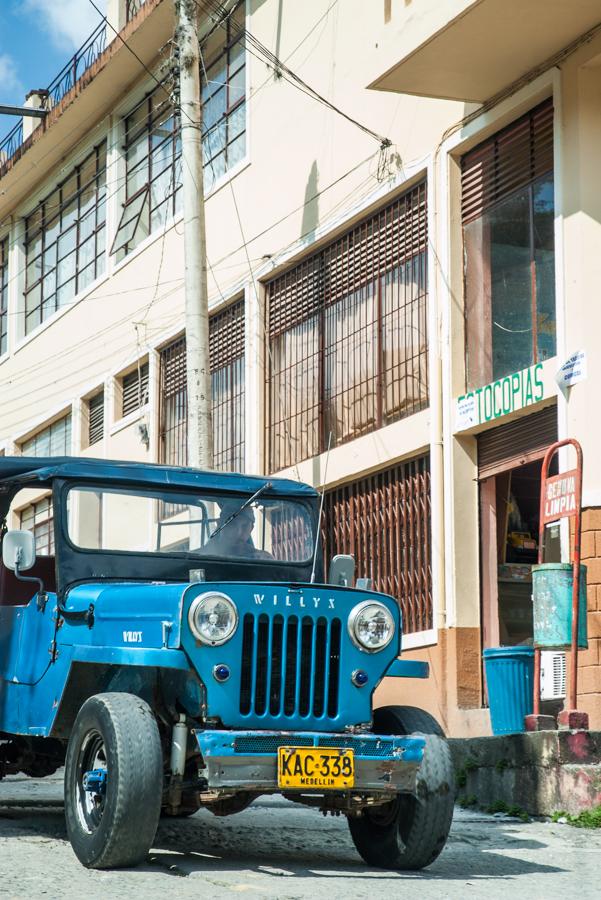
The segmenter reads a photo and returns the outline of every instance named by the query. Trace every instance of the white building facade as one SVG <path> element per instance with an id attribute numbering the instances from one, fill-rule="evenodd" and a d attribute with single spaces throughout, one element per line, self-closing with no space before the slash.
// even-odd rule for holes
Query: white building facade
<path id="1" fill-rule="evenodd" d="M 595 303 L 601 194 L 594 163 L 601 122 L 601 39 L 593 3 L 579 2 L 567 17 L 559 3 L 532 3 L 527 13 L 492 0 L 447 3 L 343 0 L 310 4 L 251 0 L 203 14 L 201 37 L 215 459 L 217 468 L 291 475 L 325 489 L 326 552 L 354 552 L 359 573 L 399 599 L 404 619 L 403 651 L 432 665 L 428 683 L 382 684 L 377 701 L 425 705 L 456 735 L 489 731 L 482 648 L 531 640 L 530 567 L 535 555 L 541 458 L 556 437 L 578 437 L 585 454 L 583 553 L 589 563 L 589 648 L 581 658 L 579 703 L 601 727 L 600 637 L 601 581 L 601 473 L 595 462 L 599 417 L 591 415 L 601 374 L 595 342 L 600 322 Z M 116 1 L 65 79 L 27 100 L 50 108 L 43 125 L 27 124 L 0 143 L 0 448 L 5 454 L 84 455 L 181 464 L 186 460 L 184 257 L 174 11 L 172 0 Z M 39 551 L 53 553 L 50 499 L 33 493 L 11 523 L 34 529 Z M 576 350 L 586 357 L 586 378 L 562 392 L 556 381 L 557 368 Z M 513 53 L 502 55 L 492 38 L 500 33 L 513 40 Z"/>

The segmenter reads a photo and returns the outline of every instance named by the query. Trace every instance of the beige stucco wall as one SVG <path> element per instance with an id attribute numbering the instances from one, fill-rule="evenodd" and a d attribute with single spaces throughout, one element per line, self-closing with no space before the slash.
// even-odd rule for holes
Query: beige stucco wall
<path id="1" fill-rule="evenodd" d="M 559 165 L 561 174 L 563 215 L 562 230 L 564 257 L 563 305 L 566 353 L 585 349 L 587 356 L 588 377 L 585 381 L 572 388 L 563 409 L 565 434 L 577 438 L 584 448 L 584 504 L 594 506 L 601 504 L 601 469 L 596 463 L 601 443 L 601 419 L 594 414 L 601 377 L 601 356 L 598 349 L 598 337 L 601 327 L 601 317 L 597 296 L 601 279 L 601 186 L 598 174 L 598 150 L 601 138 L 601 40 L 597 39 L 569 60 L 562 72 L 562 114 L 563 136 Z"/>

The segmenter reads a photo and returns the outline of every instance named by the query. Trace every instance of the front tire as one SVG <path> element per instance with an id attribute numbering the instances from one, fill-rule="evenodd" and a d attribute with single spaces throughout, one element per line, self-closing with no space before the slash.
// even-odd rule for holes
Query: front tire
<path id="1" fill-rule="evenodd" d="M 106 693 L 94 696 L 85 702 L 78 714 L 68 744 L 65 772 L 65 811 L 68 836 L 74 851 L 80 862 L 88 868 L 105 869 L 137 865 L 145 859 L 155 837 L 161 806 L 163 774 L 162 750 L 157 723 L 148 704 L 134 695 L 123 693 Z"/>
<path id="2" fill-rule="evenodd" d="M 413 707 L 384 707 L 374 711 L 374 733 L 404 735 L 422 732 L 426 737 L 426 747 L 417 778 L 416 795 L 399 794 L 395 800 L 383 806 L 364 810 L 360 817 L 349 819 L 349 828 L 357 850 L 368 865 L 386 869 L 417 870 L 426 867 L 436 859 L 444 847 L 451 827 L 454 805 L 454 775 L 450 751 L 442 730 L 436 720 L 426 712 Z"/>

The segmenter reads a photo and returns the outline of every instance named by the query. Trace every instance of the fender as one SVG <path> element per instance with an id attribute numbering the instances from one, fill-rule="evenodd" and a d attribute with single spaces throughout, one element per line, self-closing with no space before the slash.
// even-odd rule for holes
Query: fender
<path id="1" fill-rule="evenodd" d="M 181 666 L 181 653 L 177 651 L 166 651 L 161 657 L 155 656 L 156 664 L 140 663 L 140 655 L 130 654 L 119 662 L 114 662 L 119 654 L 105 662 L 74 660 L 71 664 L 61 698 L 47 727 L 47 735 L 56 738 L 68 738 L 74 721 L 80 708 L 87 699 L 97 693 L 110 692 L 127 692 L 141 697 L 154 707 L 160 696 L 165 707 L 183 708 L 191 715 L 198 715 L 204 702 L 204 689 L 188 665 Z"/>
<path id="2" fill-rule="evenodd" d="M 429 665 L 427 662 L 418 660 L 405 660 L 396 658 L 391 664 L 383 677 L 429 678 Z"/>

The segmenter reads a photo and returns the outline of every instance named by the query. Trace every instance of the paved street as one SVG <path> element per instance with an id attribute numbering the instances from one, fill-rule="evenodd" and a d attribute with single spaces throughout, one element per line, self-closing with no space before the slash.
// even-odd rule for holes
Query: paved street
<path id="1" fill-rule="evenodd" d="M 203 811 L 190 819 L 162 823 L 148 864 L 138 869 L 114 872 L 90 872 L 79 866 L 66 839 L 59 777 L 43 780 L 9 778 L 0 784 L 0 896 L 11 898 L 101 898 L 142 897 L 146 900 L 175 893 L 180 897 L 226 897 L 239 892 L 262 898 L 348 898 L 378 896 L 412 898 L 507 897 L 508 890 L 530 899 L 569 896 L 577 886 L 579 899 L 599 897 L 599 875 L 601 864 L 601 834 L 542 822 L 525 824 L 513 819 L 457 811 L 449 844 L 438 861 L 423 873 L 398 874 L 367 868 L 353 849 L 344 818 L 328 818 L 276 798 L 260 800 L 240 815 L 220 820 Z"/>

